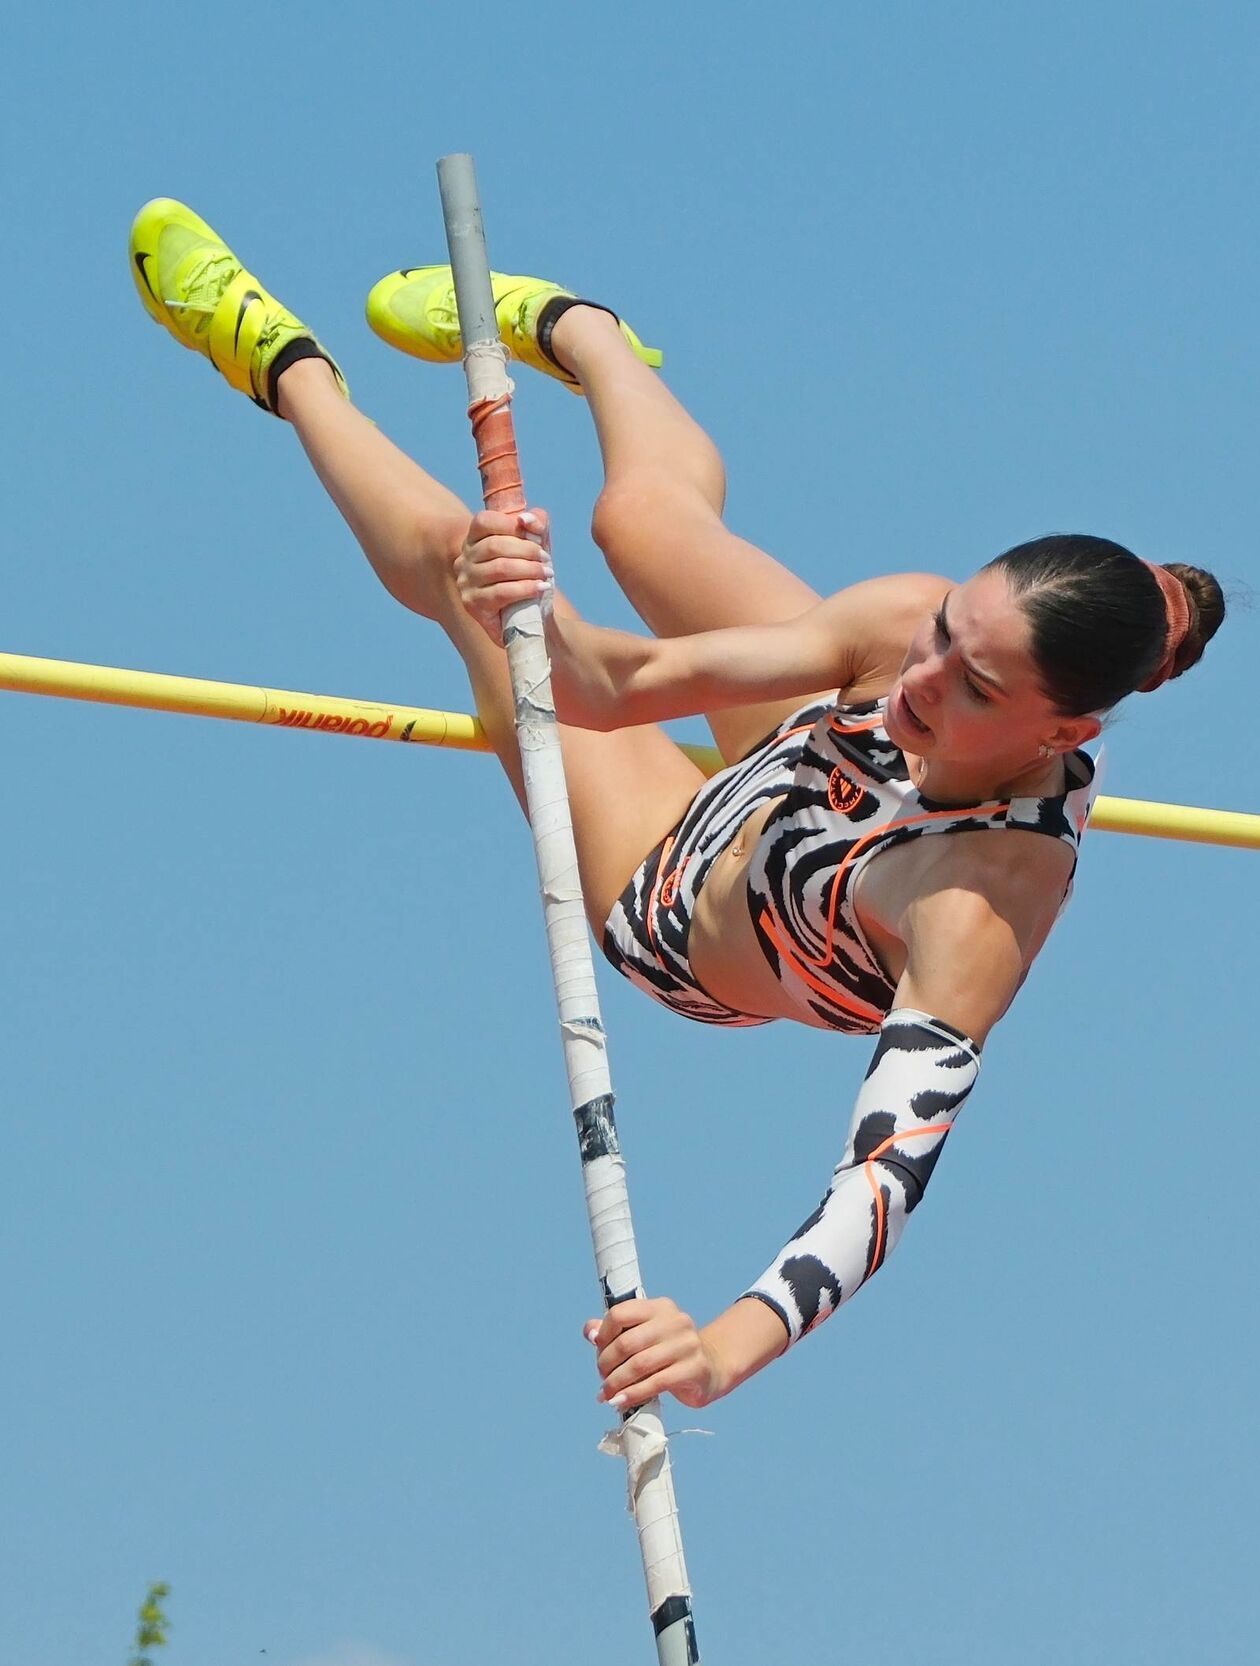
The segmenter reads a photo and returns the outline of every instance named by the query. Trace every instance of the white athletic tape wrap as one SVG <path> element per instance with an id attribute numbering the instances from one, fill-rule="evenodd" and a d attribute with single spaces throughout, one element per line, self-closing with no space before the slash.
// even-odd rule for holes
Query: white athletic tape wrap
<path id="1" fill-rule="evenodd" d="M 627 1466 L 627 1510 L 635 1517 L 648 1589 L 650 1610 L 654 1612 L 672 1594 L 690 1595 L 676 1510 L 672 1508 L 672 1499 L 659 1484 L 662 1471 L 668 1472 L 668 1447 L 657 1400 L 637 1411 L 618 1428 L 607 1432 L 599 1442 L 598 1451 L 625 1459 Z"/>
<path id="2" fill-rule="evenodd" d="M 583 1180 L 597 1271 L 606 1302 L 643 1293 L 629 1204 L 624 1161 L 618 1149 L 611 1111 L 611 1081 L 580 883 L 539 605 L 530 601 L 507 611 L 504 632 L 516 701 L 516 723 L 571 1100 L 575 1113 L 597 1102 L 608 1107 L 597 1147 L 584 1155 Z M 654 1613 L 671 1597 L 690 1596 L 666 1440 L 658 1401 L 652 1401 L 625 1423 L 615 1448 L 628 1462 L 628 1504 L 636 1522 L 650 1612 Z"/>

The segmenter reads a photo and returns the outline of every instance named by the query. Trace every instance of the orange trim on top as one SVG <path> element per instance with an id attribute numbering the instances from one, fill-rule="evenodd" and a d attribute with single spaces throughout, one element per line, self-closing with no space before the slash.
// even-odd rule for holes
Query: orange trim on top
<path id="1" fill-rule="evenodd" d="M 845 724 L 839 721 L 838 711 L 834 711 L 829 721 L 829 727 L 835 732 L 843 734 L 858 733 L 870 730 L 881 726 L 886 714 L 882 712 L 876 712 L 858 722 L 850 724 Z"/>
<path id="2" fill-rule="evenodd" d="M 815 727 L 817 723 L 800 724 L 788 729 L 777 731 L 766 741 L 761 744 L 767 746 L 777 744 L 799 733 L 808 733 Z"/>

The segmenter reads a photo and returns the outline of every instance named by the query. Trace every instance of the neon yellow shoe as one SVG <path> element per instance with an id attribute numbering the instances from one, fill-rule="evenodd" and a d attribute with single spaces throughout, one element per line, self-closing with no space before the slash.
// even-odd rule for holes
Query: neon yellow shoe
<path id="1" fill-rule="evenodd" d="M 410 355 L 435 363 L 460 362 L 463 354 L 452 273 L 449 264 L 406 268 L 384 277 L 370 292 L 365 309 L 370 328 L 387 343 Z M 500 335 L 514 358 L 557 379 L 578 393 L 581 389 L 577 379 L 550 355 L 550 331 L 566 307 L 548 306 L 555 301 L 575 302 L 578 298 L 560 286 L 537 278 L 491 273 L 491 283 Z M 617 320 L 623 335 L 637 356 L 650 367 L 659 368 L 664 360 L 661 351 L 646 347 L 625 321 Z"/>
<path id="2" fill-rule="evenodd" d="M 263 289 L 216 233 L 190 209 L 173 199 L 157 198 L 142 207 L 133 225 L 130 244 L 132 276 L 146 312 L 184 346 L 205 356 L 232 386 L 275 415 L 275 380 L 280 371 L 300 357 L 320 356 L 329 364 L 343 393 L 349 395 L 342 372 L 306 326 Z"/>

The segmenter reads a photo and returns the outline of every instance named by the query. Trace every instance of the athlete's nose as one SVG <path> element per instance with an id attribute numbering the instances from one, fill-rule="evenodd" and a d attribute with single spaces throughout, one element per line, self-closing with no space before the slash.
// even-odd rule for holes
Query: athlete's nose
<path id="1" fill-rule="evenodd" d="M 939 702 L 941 690 L 942 659 L 935 653 L 914 667 L 903 677 L 903 684 L 912 702 L 927 705 L 933 705 Z"/>

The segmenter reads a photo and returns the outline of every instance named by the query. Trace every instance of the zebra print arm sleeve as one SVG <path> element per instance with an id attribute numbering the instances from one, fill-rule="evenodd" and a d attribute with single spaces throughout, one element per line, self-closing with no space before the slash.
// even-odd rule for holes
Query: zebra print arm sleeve
<path id="1" fill-rule="evenodd" d="M 979 1074 L 979 1050 L 966 1035 L 941 1020 L 907 1007 L 889 1012 L 857 1100 L 845 1150 L 825 1197 L 758 1281 L 743 1295 L 763 1301 L 777 1313 L 789 1332 L 789 1346 L 828 1317 L 876 1272 L 900 1237 L 907 1217 L 919 1203 L 953 1121 Z"/>

